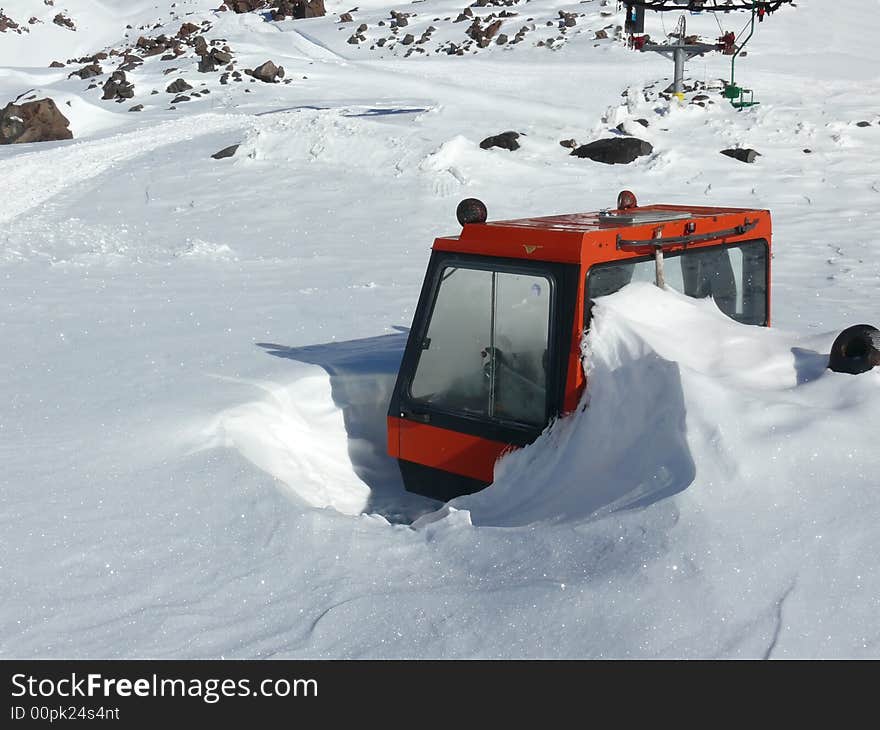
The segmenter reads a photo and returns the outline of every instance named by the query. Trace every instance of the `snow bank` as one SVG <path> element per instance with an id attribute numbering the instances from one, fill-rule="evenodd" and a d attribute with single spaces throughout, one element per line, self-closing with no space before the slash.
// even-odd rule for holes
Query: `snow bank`
<path id="1" fill-rule="evenodd" d="M 824 370 L 834 333 L 805 340 L 784 332 L 740 325 L 724 316 L 710 300 L 698 301 L 645 284 L 633 284 L 615 295 L 599 299 L 583 352 L 589 377 L 589 390 L 577 414 L 556 423 L 536 443 L 499 461 L 493 486 L 481 493 L 453 501 L 455 508 L 470 510 L 473 524 L 510 526 L 539 522 L 579 522 L 618 509 L 643 506 L 683 491 L 682 500 L 725 521 L 741 520 L 745 530 L 757 512 L 781 527 L 797 520 L 809 521 L 833 512 L 840 515 L 873 504 L 880 461 L 870 423 L 880 407 L 880 371 L 854 377 Z"/>
<path id="2" fill-rule="evenodd" d="M 328 374 L 316 366 L 299 365 L 298 377 L 290 385 L 254 382 L 253 386 L 264 394 L 261 399 L 228 409 L 219 415 L 206 430 L 204 448 L 223 446 L 237 450 L 248 460 L 287 486 L 295 496 L 314 508 L 330 507 L 348 515 L 363 513 L 371 491 L 356 474 L 347 451 L 347 438 L 342 412 L 333 402 Z"/>

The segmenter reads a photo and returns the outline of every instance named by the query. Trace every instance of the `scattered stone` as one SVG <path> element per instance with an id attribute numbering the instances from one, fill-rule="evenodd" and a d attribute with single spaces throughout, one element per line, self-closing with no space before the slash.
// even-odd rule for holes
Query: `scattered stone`
<path id="1" fill-rule="evenodd" d="M 871 122 L 862 120 L 856 123 L 856 126 L 862 128 L 871 126 Z"/>
<path id="2" fill-rule="evenodd" d="M 299 19 L 319 17 L 323 17 L 326 13 L 324 4 L 324 0 L 275 0 L 276 8 L 270 12 L 270 16 L 274 21 L 284 20 L 288 18 Z"/>
<path id="3" fill-rule="evenodd" d="M 264 8 L 266 4 L 265 0 L 225 0 L 224 5 L 229 9 L 238 14 L 252 12 L 252 11 Z"/>
<path id="4" fill-rule="evenodd" d="M 183 102 L 187 102 L 191 100 L 191 96 L 181 95 L 176 97 L 171 101 L 171 105 Z"/>
<path id="5" fill-rule="evenodd" d="M 346 12 L 339 16 L 339 22 L 342 23 L 353 22 L 353 18 L 350 12 Z"/>
<path id="6" fill-rule="evenodd" d="M 61 68 L 65 67 L 65 64 L 61 62 L 57 61 L 53 61 L 50 65 L 49 67 L 52 68 Z"/>
<path id="7" fill-rule="evenodd" d="M 187 37 L 199 31 L 199 26 L 196 25 L 190 22 L 185 22 L 181 27 L 177 34 L 178 37 L 183 38 Z"/>
<path id="8" fill-rule="evenodd" d="M 406 34 L 401 42 L 402 42 L 403 45 L 409 45 L 413 43 L 415 39 L 413 35 L 411 34 Z"/>
<path id="9" fill-rule="evenodd" d="M 69 120 L 59 111 L 51 97 L 21 104 L 10 103 L 0 111 L 0 144 L 25 143 L 72 139 L 73 135 L 69 128 Z"/>
<path id="10" fill-rule="evenodd" d="M 251 71 L 246 71 L 249 75 L 258 80 L 267 83 L 276 83 L 279 78 L 283 78 L 284 74 L 284 70 L 282 66 L 277 66 L 270 59 Z"/>
<path id="11" fill-rule="evenodd" d="M 166 87 L 166 92 L 173 94 L 179 94 L 183 92 L 187 91 L 194 88 L 183 79 L 177 79 Z"/>
<path id="12" fill-rule="evenodd" d="M 233 157 L 240 145 L 236 144 L 227 147 L 211 155 L 212 158 L 216 160 L 228 158 Z"/>
<path id="13" fill-rule="evenodd" d="M 207 55 L 209 51 L 206 39 L 201 35 L 194 38 L 194 47 L 196 55 L 201 56 Z"/>
<path id="14" fill-rule="evenodd" d="M 506 149 L 512 151 L 518 149 L 520 146 L 517 140 L 520 134 L 514 131 L 507 131 L 496 135 L 488 137 L 479 143 L 482 149 L 489 149 L 495 147 Z"/>
<path id="15" fill-rule="evenodd" d="M 102 68 L 96 64 L 91 64 L 69 74 L 68 78 L 75 76 L 77 76 L 83 80 L 104 74 Z"/>
<path id="16" fill-rule="evenodd" d="M 127 81 L 125 72 L 121 70 L 113 71 L 111 76 L 103 86 L 103 94 L 102 98 L 105 100 L 116 100 L 121 102 L 122 100 L 132 98 L 134 94 L 134 85 Z"/>
<path id="17" fill-rule="evenodd" d="M 607 39 L 608 35 L 606 31 L 601 29 L 597 31 L 596 31 L 594 40 L 600 40 Z"/>
<path id="18" fill-rule="evenodd" d="M 0 7 L 0 32 L 4 33 L 8 30 L 12 30 L 21 35 L 27 29 L 24 29 L 17 23 L 3 13 L 3 9 Z"/>
<path id="19" fill-rule="evenodd" d="M 576 140 L 572 138 L 573 139 L 560 140 L 559 144 L 564 148 L 573 149 L 577 147 L 578 145 Z"/>
<path id="20" fill-rule="evenodd" d="M 76 29 L 74 22 L 68 17 L 62 14 L 63 13 L 58 13 L 53 19 L 53 23 L 62 27 L 75 31 Z"/>
<path id="21" fill-rule="evenodd" d="M 642 156 L 650 154 L 653 150 L 652 145 L 646 141 L 631 136 L 602 139 L 578 147 L 571 152 L 572 156 L 589 159 L 606 164 L 627 164 Z"/>
<path id="22" fill-rule="evenodd" d="M 731 149 L 722 150 L 721 153 L 722 154 L 745 163 L 754 163 L 756 159 L 761 154 L 750 148 L 735 148 Z"/>
<path id="23" fill-rule="evenodd" d="M 139 112 L 143 110 L 144 109 L 144 105 L 142 104 L 138 104 L 133 106 L 127 111 L 132 112 Z"/>
<path id="24" fill-rule="evenodd" d="M 508 41 L 508 37 L 507 35 L 502 33 L 497 36 L 496 43 L 499 45 L 505 45 Z"/>

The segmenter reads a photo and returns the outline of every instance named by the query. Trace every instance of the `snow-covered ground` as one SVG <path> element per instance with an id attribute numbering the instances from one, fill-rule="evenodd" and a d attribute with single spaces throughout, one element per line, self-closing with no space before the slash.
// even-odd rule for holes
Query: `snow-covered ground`
<path id="1" fill-rule="evenodd" d="M 880 79 L 870 43 L 880 24 L 857 0 L 830 4 L 804 0 L 763 22 L 736 72 L 762 104 L 737 113 L 710 87 L 707 107 L 657 97 L 670 80 L 671 61 L 628 50 L 613 30 L 622 19 L 614 3 L 541 1 L 471 9 L 481 15 L 507 10 L 503 33 L 534 25 L 521 42 L 451 56 L 434 50 L 465 39 L 457 2 L 360 3 L 351 24 L 337 21 L 352 6 L 327 0 L 328 17 L 272 23 L 255 14 L 215 13 L 218 0 L 163 2 L 2 0 L 3 9 L 30 32 L 0 32 L 0 106 L 20 96 L 51 96 L 71 122 L 74 141 L 0 147 L 0 455 L 0 657 L 880 657 L 879 372 L 852 377 L 823 370 L 831 341 L 845 325 L 879 322 L 880 265 L 874 253 L 880 204 Z M 464 196 L 484 199 L 494 219 L 611 207 L 622 188 L 634 189 L 641 201 L 769 208 L 774 215 L 773 330 L 750 328 L 728 321 L 711 304 L 637 285 L 600 301 L 586 347 L 591 405 L 499 464 L 492 488 L 445 506 L 403 491 L 395 466 L 384 454 L 384 413 L 434 236 L 457 232 L 454 207 Z M 212 22 L 207 39 L 225 38 L 242 70 L 273 59 L 292 83 L 219 82 L 219 73 L 199 74 L 193 54 L 168 62 L 154 55 L 129 74 L 136 96 L 122 104 L 101 100 L 101 89 L 68 74 L 84 64 L 48 67 L 150 34 L 175 34 L 183 21 Z M 633 127 L 655 150 L 629 166 L 606 166 L 570 156 L 559 140 L 591 141 L 641 117 L 650 125 Z M 390 9 L 415 13 L 402 33 L 437 27 L 421 54 L 386 42 Z M 688 78 L 714 88 L 729 71 L 729 58 L 716 54 L 688 62 Z M 523 133 L 519 151 L 480 150 L 480 139 L 510 129 Z M 172 106 L 165 86 L 179 77 L 206 94 Z M 750 166 L 718 154 L 735 144 L 763 154 Z M 714 16 L 687 16 L 690 31 L 719 36 Z M 585 13 L 565 34 L 547 25 L 560 11 Z M 675 27 L 674 13 L 648 19 L 655 38 Z M 718 16 L 725 30 L 743 28 L 744 14 Z M 51 23 L 58 11 L 74 19 L 76 32 Z M 209 155 L 238 142 L 236 156 L 216 161 Z M 367 42 L 346 42 L 363 22 Z"/>

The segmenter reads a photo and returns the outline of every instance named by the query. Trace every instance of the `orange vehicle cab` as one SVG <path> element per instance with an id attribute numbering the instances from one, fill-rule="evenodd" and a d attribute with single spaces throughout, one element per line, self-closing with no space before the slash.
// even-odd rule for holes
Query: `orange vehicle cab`
<path id="1" fill-rule="evenodd" d="M 659 269 L 667 285 L 695 299 L 710 296 L 724 313 L 741 323 L 768 326 L 770 318 L 771 217 L 768 210 L 661 205 L 638 206 L 632 193 L 623 191 L 614 210 L 488 222 L 484 204 L 474 199 L 463 200 L 458 209 L 461 234 L 436 238 L 387 416 L 389 454 L 398 459 L 407 490 L 443 500 L 480 490 L 492 482 L 495 463 L 504 452 L 532 443 L 552 420 L 575 409 L 585 387 L 580 342 L 589 322 L 593 299 L 613 293 L 633 281 L 656 281 Z"/>

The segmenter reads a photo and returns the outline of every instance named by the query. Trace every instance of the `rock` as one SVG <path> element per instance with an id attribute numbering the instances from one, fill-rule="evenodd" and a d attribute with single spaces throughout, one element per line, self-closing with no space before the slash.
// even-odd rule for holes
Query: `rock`
<path id="1" fill-rule="evenodd" d="M 270 60 L 249 72 L 250 74 L 255 79 L 268 83 L 276 83 L 278 78 L 284 77 L 284 71 L 283 67 L 277 66 Z"/>
<path id="2" fill-rule="evenodd" d="M 856 123 L 856 126 L 862 128 L 871 126 L 871 122 L 862 120 Z"/>
<path id="3" fill-rule="evenodd" d="M 143 110 L 144 109 L 144 105 L 142 104 L 138 104 L 133 106 L 127 111 L 132 112 L 139 112 Z"/>
<path id="4" fill-rule="evenodd" d="M 53 19 L 53 23 L 62 27 L 75 31 L 76 29 L 74 22 L 68 17 L 62 14 L 63 13 L 58 13 Z"/>
<path id="5" fill-rule="evenodd" d="M 598 40 L 607 39 L 608 35 L 606 31 L 601 29 L 597 31 L 596 31 L 594 40 Z"/>
<path id="6" fill-rule="evenodd" d="M 49 68 L 61 68 L 65 67 L 65 64 L 58 61 L 54 61 L 50 64 Z"/>
<path id="7" fill-rule="evenodd" d="M 627 164 L 642 156 L 650 154 L 653 150 L 652 145 L 646 141 L 633 137 L 617 137 L 598 140 L 574 149 L 571 153 L 572 156 L 589 159 L 606 164 Z"/>
<path id="8" fill-rule="evenodd" d="M 578 146 L 576 140 L 572 138 L 573 139 L 562 140 L 561 139 L 559 143 L 562 147 L 572 149 L 576 148 Z"/>
<path id="9" fill-rule="evenodd" d="M 641 125 L 646 128 L 649 126 L 649 122 L 647 119 L 643 118 L 638 118 L 633 121 Z"/>
<path id="10" fill-rule="evenodd" d="M 730 149 L 722 150 L 721 153 L 722 154 L 745 163 L 754 163 L 756 159 L 761 154 L 750 148 L 736 148 L 734 149 Z"/>
<path id="11" fill-rule="evenodd" d="M 291 9 L 290 14 L 293 18 L 298 19 L 321 17 L 325 16 L 326 12 L 324 4 L 324 0 L 295 0 L 290 3 Z"/>
<path id="12" fill-rule="evenodd" d="M 177 79 L 166 87 L 166 92 L 173 94 L 179 94 L 185 91 L 192 89 L 193 87 L 186 82 L 185 80 L 181 79 Z"/>
<path id="13" fill-rule="evenodd" d="M 103 86 L 103 94 L 102 98 L 105 100 L 121 100 L 134 97 L 134 85 L 127 81 L 125 72 L 121 70 L 113 71 L 111 76 Z"/>
<path id="14" fill-rule="evenodd" d="M 227 0 L 223 3 L 235 13 L 245 13 L 264 8 L 266 4 L 265 0 Z"/>
<path id="15" fill-rule="evenodd" d="M 196 25 L 190 22 L 185 22 L 181 27 L 177 34 L 178 37 L 183 38 L 191 35 L 199 31 L 199 26 Z"/>
<path id="16" fill-rule="evenodd" d="M 205 73 L 214 72 L 216 69 L 215 61 L 212 55 L 208 54 L 200 57 L 198 65 L 198 71 L 201 73 Z"/>
<path id="17" fill-rule="evenodd" d="M 68 78 L 75 76 L 77 76 L 83 80 L 89 78 L 101 75 L 103 72 L 102 68 L 96 64 L 91 64 L 69 74 Z"/>
<path id="18" fill-rule="evenodd" d="M 72 139 L 73 135 L 69 128 L 69 121 L 59 110 L 51 98 L 47 98 L 22 104 L 10 103 L 0 111 L 0 144 L 25 143 Z"/>
<path id="19" fill-rule="evenodd" d="M 218 65 L 224 65 L 229 63 L 232 61 L 232 57 L 231 53 L 215 48 L 211 50 L 210 55 Z"/>
<path id="20" fill-rule="evenodd" d="M 413 43 L 415 39 L 413 35 L 411 34 L 406 34 L 401 42 L 402 42 L 403 45 L 409 45 Z"/>
<path id="21" fill-rule="evenodd" d="M 512 151 L 518 149 L 520 146 L 517 140 L 520 134 L 514 131 L 507 131 L 497 135 L 491 136 L 481 141 L 480 146 L 483 149 L 489 149 L 495 147 L 506 149 Z"/>
<path id="22" fill-rule="evenodd" d="M 508 37 L 507 35 L 502 33 L 497 36 L 496 43 L 499 45 L 503 45 L 507 43 L 508 41 Z"/>
<path id="23" fill-rule="evenodd" d="M 171 105 L 183 102 L 187 102 L 191 100 L 191 96 L 181 95 L 176 97 L 171 101 Z"/>
<path id="24" fill-rule="evenodd" d="M 19 34 L 23 33 L 24 29 L 10 17 L 5 15 L 2 8 L 0 8 L 0 32 L 4 33 L 8 30 L 12 30 Z"/>
<path id="25" fill-rule="evenodd" d="M 339 16 L 339 23 L 353 22 L 353 18 L 350 12 L 346 12 Z"/>
<path id="26" fill-rule="evenodd" d="M 202 56 L 207 55 L 209 51 L 206 39 L 200 35 L 195 38 L 193 43 L 195 52 L 198 56 Z"/>
<path id="27" fill-rule="evenodd" d="M 225 148 L 211 155 L 212 158 L 218 160 L 232 157 L 236 152 L 240 145 L 236 144 Z"/>

